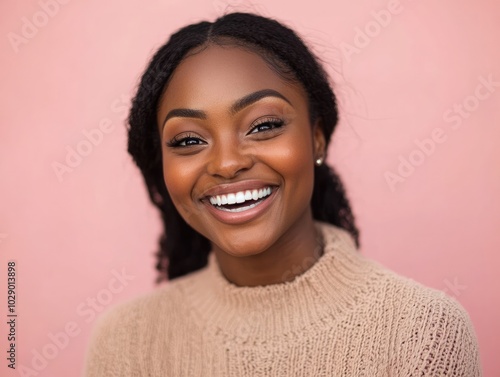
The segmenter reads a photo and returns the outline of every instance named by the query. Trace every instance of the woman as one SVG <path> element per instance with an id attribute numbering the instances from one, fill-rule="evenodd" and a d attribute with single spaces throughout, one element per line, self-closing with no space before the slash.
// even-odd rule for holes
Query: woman
<path id="1" fill-rule="evenodd" d="M 295 33 L 278 22 L 252 14 L 234 13 L 218 18 L 214 23 L 204 22 L 183 27 L 156 53 L 143 76 L 129 115 L 129 150 L 144 177 L 152 202 L 161 211 L 165 232 L 160 244 L 157 267 L 161 278 L 172 281 L 148 295 L 121 305 L 107 314 L 97 325 L 87 360 L 86 376 L 480 376 L 477 342 L 469 318 L 461 306 L 451 298 L 395 274 L 358 254 L 359 234 L 339 177 L 324 163 L 330 138 L 337 123 L 336 102 L 325 72 Z"/>

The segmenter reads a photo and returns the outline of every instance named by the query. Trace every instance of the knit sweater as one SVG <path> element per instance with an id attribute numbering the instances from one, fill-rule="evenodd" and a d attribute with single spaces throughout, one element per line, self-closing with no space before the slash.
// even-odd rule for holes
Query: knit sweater
<path id="1" fill-rule="evenodd" d="M 220 271 L 215 256 L 210 254 L 207 267 L 174 280 L 150 293 L 114 307 L 100 318 L 94 329 L 86 359 L 85 377 L 128 376 L 286 376 L 459 376 L 470 377 L 481 376 L 477 340 L 468 315 L 456 300 L 394 273 L 360 254 L 349 233 L 333 225 L 316 222 L 316 226 L 322 233 L 325 245 L 323 255 L 307 270 L 290 282 L 254 287 L 239 287 L 228 281 Z"/>

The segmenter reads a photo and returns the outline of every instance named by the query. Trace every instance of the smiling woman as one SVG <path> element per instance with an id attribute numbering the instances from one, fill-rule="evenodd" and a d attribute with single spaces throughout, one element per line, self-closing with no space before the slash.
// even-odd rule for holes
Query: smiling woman
<path id="1" fill-rule="evenodd" d="M 183 219 L 195 230 L 211 242 L 211 247 L 225 275 L 235 284 L 249 286 L 281 282 L 281 275 L 294 264 L 306 257 L 316 248 L 316 238 L 310 204 L 314 178 L 314 160 L 325 155 L 325 139 L 319 124 L 311 125 L 309 121 L 307 94 L 298 83 L 285 81 L 257 54 L 246 49 L 214 44 L 202 47 L 179 64 L 159 102 L 158 117 L 162 142 L 163 175 L 169 195 Z M 260 273 L 256 274 L 247 268 L 250 263 Z"/>
<path id="2" fill-rule="evenodd" d="M 159 280 L 170 279 L 169 284 L 149 294 L 115 308 L 99 320 L 87 358 L 87 376 L 394 376 L 480 376 L 476 338 L 466 311 L 451 298 L 395 274 L 358 254 L 359 235 L 342 183 L 333 169 L 324 164 L 327 148 L 338 120 L 335 98 L 323 69 L 295 32 L 275 21 L 252 14 L 232 13 L 214 21 L 189 25 L 175 33 L 153 58 L 143 76 L 130 113 L 129 150 L 142 173 L 153 204 L 161 211 L 164 227 L 157 264 Z"/>

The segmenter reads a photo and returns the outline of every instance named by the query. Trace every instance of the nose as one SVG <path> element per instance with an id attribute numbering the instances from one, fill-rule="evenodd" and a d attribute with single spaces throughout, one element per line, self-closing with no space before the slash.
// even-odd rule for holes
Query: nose
<path id="1" fill-rule="evenodd" d="M 237 141 L 231 140 L 228 140 L 218 143 L 212 147 L 210 153 L 207 165 L 207 173 L 213 176 L 220 177 L 226 179 L 230 179 L 235 177 L 243 171 L 250 169 L 254 163 L 254 159 L 251 151 L 241 145 Z"/>

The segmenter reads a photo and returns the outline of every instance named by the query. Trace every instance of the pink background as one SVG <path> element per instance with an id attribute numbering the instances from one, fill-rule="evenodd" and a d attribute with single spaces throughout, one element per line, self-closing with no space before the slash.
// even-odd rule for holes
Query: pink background
<path id="1" fill-rule="evenodd" d="M 18 324 L 17 365 L 32 368 L 34 354 L 45 350 L 53 358 L 45 365 L 37 364 L 39 376 L 67 376 L 80 374 L 95 315 L 108 308 L 154 288 L 153 254 L 160 229 L 159 216 L 149 204 L 140 175 L 127 154 L 124 121 L 129 99 L 149 56 L 173 31 L 186 24 L 220 15 L 228 1 L 69 1 L 57 7 L 45 7 L 56 0 L 19 1 L 1 1 L 1 38 L 0 191 L 0 329 L 1 355 L 6 352 L 6 260 L 17 260 Z M 496 345 L 500 336 L 498 280 L 500 233 L 500 152 L 495 147 L 500 141 L 500 83 L 486 88 L 480 80 L 500 81 L 500 3 L 494 0 L 390 1 L 321 1 L 294 2 L 273 0 L 242 7 L 237 0 L 230 9 L 254 10 L 285 22 L 300 32 L 321 56 L 336 83 L 342 119 L 331 146 L 329 160 L 343 176 L 361 231 L 361 252 L 404 275 L 454 296 L 469 312 L 477 332 L 485 376 L 495 376 L 500 368 Z M 392 189 L 385 179 L 389 171 L 396 175 L 402 157 L 415 165 Z M 79 147 L 84 156 L 73 159 L 73 166 L 57 176 L 52 165 L 66 163 L 68 151 Z M 68 327 L 74 336 L 55 349 L 51 337 Z M 414 142 L 440 135 L 439 141 L 423 155 Z M 451 118 L 454 105 L 465 102 L 466 113 Z M 112 275 L 123 271 L 130 276 L 121 283 Z M 0 370 L 2 376 L 10 374 L 2 355 Z M 85 133 L 93 132 L 95 145 L 86 142 Z M 28 37 L 20 44 L 11 43 L 14 33 L 20 38 Z M 93 131 L 102 125 L 108 133 Z M 93 308 L 88 299 L 98 299 Z M 25 23 L 37 23 L 31 29 Z"/>

